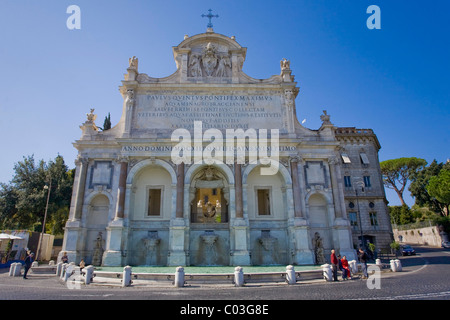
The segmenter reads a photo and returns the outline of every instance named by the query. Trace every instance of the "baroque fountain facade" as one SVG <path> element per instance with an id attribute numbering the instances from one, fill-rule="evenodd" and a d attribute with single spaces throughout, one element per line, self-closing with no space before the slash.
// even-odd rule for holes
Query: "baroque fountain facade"
<path id="1" fill-rule="evenodd" d="M 177 266 L 198 265 L 230 265 L 313 264 L 325 257 L 334 249 L 349 260 L 353 259 L 360 232 L 355 227 L 350 203 L 355 202 L 354 192 L 344 181 L 344 177 L 362 176 L 372 184 L 360 201 L 362 221 L 369 221 L 369 209 L 377 214 L 377 228 L 365 233 L 380 247 L 391 242 L 392 236 L 378 161 L 379 142 L 371 129 L 336 128 L 326 111 L 317 111 L 322 123 L 319 129 L 307 129 L 297 120 L 296 98 L 300 91 L 287 59 L 280 60 L 280 74 L 264 79 L 254 79 L 243 72 L 247 49 L 239 44 L 234 36 L 228 37 L 208 29 L 206 33 L 186 37 L 173 51 L 177 71 L 164 78 L 154 78 L 139 71 L 139 59 L 131 57 L 120 90 L 123 100 L 121 120 L 112 128 L 103 132 L 97 128 L 95 109 L 91 109 L 81 126 L 82 136 L 74 144 L 78 154 L 70 214 L 66 226 L 62 252 L 67 252 L 70 261 L 102 264 L 106 266 L 137 265 Z M 270 139 L 276 136 L 278 145 L 265 155 L 276 157 L 277 169 L 274 174 L 262 174 L 265 164 L 250 157 L 246 148 L 245 161 L 218 161 L 210 164 L 202 159 L 213 140 L 231 130 L 237 135 L 240 128 L 244 134 L 270 134 Z M 179 135 L 173 136 L 176 129 L 183 129 L 182 133 L 193 138 L 193 149 L 188 148 L 185 161 L 174 161 L 174 153 L 181 140 Z M 99 233 L 103 234 L 102 243 L 97 240 Z M 220 154 L 223 144 L 214 151 Z M 258 148 L 259 156 L 265 148 Z"/>

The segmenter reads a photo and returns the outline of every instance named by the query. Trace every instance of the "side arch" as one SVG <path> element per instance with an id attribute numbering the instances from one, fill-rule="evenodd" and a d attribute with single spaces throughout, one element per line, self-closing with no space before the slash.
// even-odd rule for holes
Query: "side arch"
<path id="1" fill-rule="evenodd" d="M 243 173 L 242 178 L 242 183 L 245 184 L 247 183 L 248 175 L 256 168 L 261 165 L 258 161 L 254 161 L 246 166 Z M 291 176 L 289 172 L 285 166 L 278 162 L 278 171 L 281 175 L 283 178 L 286 185 L 292 185 L 292 181 Z"/>
<path id="2" fill-rule="evenodd" d="M 177 181 L 177 176 L 175 171 L 171 165 L 165 161 L 158 159 L 147 159 L 141 161 L 134 166 L 132 167 L 127 176 L 127 182 L 126 180 L 127 185 L 132 184 L 133 180 L 138 173 L 143 169 L 149 166 L 158 166 L 162 167 L 168 171 L 171 177 L 172 183 L 176 185 Z"/>

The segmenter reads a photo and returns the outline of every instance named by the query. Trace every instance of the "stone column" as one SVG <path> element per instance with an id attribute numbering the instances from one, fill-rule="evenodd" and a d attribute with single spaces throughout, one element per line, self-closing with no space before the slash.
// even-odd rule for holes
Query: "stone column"
<path id="1" fill-rule="evenodd" d="M 190 49 L 187 51 L 182 52 L 181 57 L 181 82 L 187 82 L 188 74 L 188 60 Z"/>
<path id="2" fill-rule="evenodd" d="M 126 192 L 126 184 L 128 165 L 127 159 L 121 157 L 120 162 L 120 171 L 119 182 L 117 198 L 117 204 L 116 209 L 115 220 L 122 219 L 124 218 L 125 196 Z"/>
<path id="3" fill-rule="evenodd" d="M 242 56 L 241 56 L 236 53 L 232 53 L 231 59 L 232 65 L 232 83 L 239 83 L 240 61 L 243 60 Z"/>
<path id="4" fill-rule="evenodd" d="M 235 218 L 231 220 L 230 240 L 232 249 L 231 263 L 234 265 L 250 265 L 249 239 L 249 231 L 248 222 L 244 219 L 243 204 L 243 197 L 242 176 L 241 165 L 236 163 L 235 164 L 235 175 L 234 196 L 235 210 Z M 233 203 L 232 195 L 230 189 L 230 203 Z"/>
<path id="5" fill-rule="evenodd" d="M 128 159 L 120 157 L 117 162 L 120 162 L 119 185 L 118 186 L 116 208 L 115 216 L 114 220 L 110 222 L 106 229 L 107 230 L 106 243 L 106 248 L 102 260 L 102 266 L 120 266 L 122 263 L 122 242 L 124 226 L 124 212 L 125 206 L 126 184 L 128 165 Z"/>
<path id="6" fill-rule="evenodd" d="M 305 188 L 304 190 L 305 183 L 303 171 L 303 159 L 299 156 L 295 156 L 290 159 L 292 185 L 291 192 L 294 204 L 294 217 L 289 226 L 289 231 L 293 241 L 291 249 L 291 263 L 298 264 L 314 264 L 314 255 L 311 247 L 310 230 L 309 232 L 310 226 L 305 213 L 306 212 L 305 203 Z"/>
<path id="7" fill-rule="evenodd" d="M 241 164 L 235 163 L 235 198 L 236 218 L 241 219 L 243 218 L 243 207 L 242 186 L 242 179 Z"/>
<path id="8" fill-rule="evenodd" d="M 176 209 L 176 218 L 183 218 L 184 216 L 183 210 L 184 206 L 184 183 L 185 165 L 183 161 L 182 163 L 178 164 L 177 167 L 177 188 Z"/>
<path id="9" fill-rule="evenodd" d="M 82 212 L 84 202 L 86 183 L 89 162 L 88 158 L 84 158 L 79 155 L 75 162 L 76 166 L 76 171 L 71 203 L 69 218 L 66 223 L 62 250 L 58 255 L 58 260 L 60 260 L 65 251 L 72 261 L 79 259 L 79 248 L 83 246 L 83 229 L 81 224 Z"/>
<path id="10" fill-rule="evenodd" d="M 70 221 L 81 220 L 83 202 L 84 202 L 85 187 L 86 183 L 88 164 L 89 160 L 87 158 L 83 158 L 79 156 L 75 161 L 76 167 L 77 167 L 76 171 L 78 171 L 77 178 L 77 183 L 76 183 L 72 197 L 73 201 L 73 209 L 71 212 L 69 219 Z"/>
<path id="11" fill-rule="evenodd" d="M 128 88 L 126 93 L 125 102 L 124 100 L 125 106 L 125 110 L 124 108 L 125 116 L 125 123 L 124 130 L 122 136 L 122 137 L 126 138 L 130 136 L 132 124 L 133 110 L 136 101 L 135 97 L 135 93 L 133 88 Z"/>
<path id="12" fill-rule="evenodd" d="M 342 215 L 342 218 L 347 218 L 346 215 L 345 197 L 344 192 L 344 187 L 343 182 L 342 180 L 336 180 L 338 185 L 339 195 L 340 202 Z M 335 158 L 335 163 L 334 168 L 335 174 L 334 172 L 336 179 L 338 178 L 336 177 L 342 177 L 341 168 L 340 164 L 339 166 L 338 158 Z"/>
<path id="13" fill-rule="evenodd" d="M 300 186 L 298 174 L 298 159 L 296 158 L 292 158 L 290 163 L 291 167 L 291 174 L 292 180 L 294 207 L 294 215 L 297 219 L 297 217 L 302 217 L 300 195 Z"/>
<path id="14" fill-rule="evenodd" d="M 332 191 L 334 204 L 335 212 L 335 218 L 343 218 L 342 207 L 341 203 L 340 194 L 341 190 L 339 188 L 336 171 L 336 165 L 337 161 L 336 157 L 332 157 L 328 159 Z"/>
<path id="15" fill-rule="evenodd" d="M 175 219 L 171 219 L 169 233 L 169 245 L 168 266 L 175 266 L 186 265 L 188 264 L 186 252 L 186 231 L 188 230 L 184 219 L 184 212 L 190 212 L 189 199 L 185 199 L 184 195 L 187 194 L 187 198 L 189 198 L 189 185 L 185 186 L 184 182 L 185 176 L 185 163 L 181 163 L 177 165 L 177 175 L 176 196 L 175 203 L 176 207 L 175 212 Z"/>

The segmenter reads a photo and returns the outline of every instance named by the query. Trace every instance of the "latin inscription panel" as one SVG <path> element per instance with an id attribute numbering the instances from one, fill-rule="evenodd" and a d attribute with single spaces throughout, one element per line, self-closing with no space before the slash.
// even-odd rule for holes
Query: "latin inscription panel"
<path id="1" fill-rule="evenodd" d="M 194 121 L 202 121 L 204 129 L 215 128 L 220 130 L 233 129 L 279 129 L 282 133 L 283 127 L 282 100 L 280 94 L 259 94 L 249 95 L 248 93 L 242 94 L 184 94 L 152 93 L 137 95 L 137 102 L 135 106 L 133 118 L 133 129 L 138 131 L 152 129 L 172 129 L 183 128 L 191 131 L 194 126 Z"/>

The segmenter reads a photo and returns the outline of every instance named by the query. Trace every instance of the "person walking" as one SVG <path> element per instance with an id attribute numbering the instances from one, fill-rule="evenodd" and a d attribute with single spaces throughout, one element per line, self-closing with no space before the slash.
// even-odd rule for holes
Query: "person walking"
<path id="1" fill-rule="evenodd" d="M 334 281 L 338 281 L 337 274 L 338 266 L 339 262 L 336 256 L 335 251 L 333 248 L 331 251 L 331 262 L 332 266 L 333 274 Z"/>
<path id="2" fill-rule="evenodd" d="M 359 251 L 358 256 L 359 260 L 362 265 L 363 279 L 364 279 L 368 278 L 367 269 L 367 263 L 368 257 L 367 255 L 362 248 L 359 248 Z"/>
<path id="3" fill-rule="evenodd" d="M 31 267 L 34 260 L 34 253 L 30 253 L 25 260 L 25 264 L 24 269 L 25 270 L 23 275 L 23 279 L 28 279 L 27 276 L 27 274 L 30 268 Z"/>

